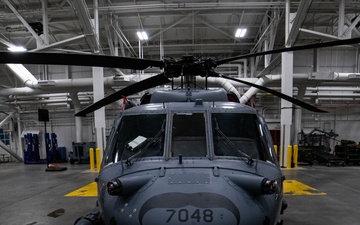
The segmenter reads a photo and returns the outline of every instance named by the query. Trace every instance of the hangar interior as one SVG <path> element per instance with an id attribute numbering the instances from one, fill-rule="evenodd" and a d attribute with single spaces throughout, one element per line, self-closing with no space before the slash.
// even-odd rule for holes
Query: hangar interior
<path id="1" fill-rule="evenodd" d="M 160 60 L 164 58 L 180 58 L 184 55 L 223 58 L 288 46 L 301 45 L 359 37 L 359 28 L 358 5 L 356 1 L 290 1 L 288 5 L 286 1 L 228 1 L 222 2 L 184 1 L 180 3 L 176 1 L 157 2 L 153 1 L 13 1 L 6 0 L 0 3 L 1 17 L 0 46 L 2 51 L 8 51 L 9 47 L 22 46 L 31 52 L 44 52 L 94 54 L 100 54 Z M 58 145 L 65 147 L 67 151 L 71 151 L 73 142 L 87 142 L 96 141 L 93 115 L 76 120 L 74 116 L 75 111 L 93 103 L 96 98 L 93 93 L 93 71 L 92 67 L 44 65 L 25 65 L 26 75 L 14 72 L 8 65 L 1 64 L 1 109 L 2 127 L 7 145 L 21 157 L 25 146 L 24 133 L 44 134 L 44 122 L 38 122 L 38 109 L 48 109 L 50 118 L 47 127 L 47 132 L 57 134 Z M 358 85 L 359 77 L 359 47 L 353 45 L 294 52 L 293 67 L 285 72 L 293 74 L 292 91 L 286 91 L 291 95 L 330 112 L 322 114 L 301 110 L 302 114 L 291 122 L 295 130 L 289 133 L 289 144 L 297 144 L 297 135 L 302 129 L 306 134 L 316 128 L 328 132 L 332 130 L 339 135 L 338 139 L 360 141 L 356 131 L 360 128 L 357 105 L 359 101 Z M 283 91 L 281 81 L 282 72 L 281 56 L 277 54 L 245 59 L 219 66 L 217 72 L 253 82 L 257 82 L 279 91 Z M 251 96 L 256 108 L 265 116 L 271 130 L 281 130 L 280 102 L 278 98 L 262 92 L 248 94 L 249 86 L 236 84 L 231 84 L 238 90 L 238 94 L 244 101 Z M 103 68 L 104 96 L 108 95 L 135 82 L 161 72 L 158 68 L 151 68 L 141 71 Z M 122 107 L 122 100 L 106 107 L 105 132 L 107 136 L 115 117 Z M 146 31 L 149 39 L 141 41 L 136 34 L 139 31 Z M 234 37 L 238 28 L 247 30 L 244 37 Z M 137 103 L 143 92 L 128 98 Z M 285 25 L 287 15 L 289 24 L 288 29 Z M 296 125 L 296 120 L 300 120 L 302 125 Z M 211 85 L 218 87 L 223 84 L 217 83 Z M 285 36 L 285 29 L 289 30 Z"/>
<path id="2" fill-rule="evenodd" d="M 199 57 L 220 59 L 286 47 L 319 43 L 360 37 L 360 3 L 356 0 L 281 0 L 207 1 L 81 0 L 1 0 L 0 5 L 0 51 L 12 51 L 8 48 L 23 46 L 28 52 L 47 52 L 63 54 L 95 54 L 161 60 L 167 58 L 178 59 L 185 55 Z M 243 59 L 217 67 L 216 72 L 275 89 L 329 112 L 324 114 L 311 112 L 297 107 L 287 110 L 289 103 L 283 103 L 276 96 L 236 83 L 230 82 L 225 84 L 220 79 L 209 82 L 212 87 L 235 88 L 241 102 L 253 105 L 264 117 L 274 135 L 274 143 L 285 146 L 299 144 L 301 131 L 306 134 L 319 130 L 326 134 L 333 132 L 338 135 L 328 143 L 332 152 L 342 139 L 359 143 L 360 117 L 359 103 L 360 99 L 360 59 L 359 44 L 313 49 L 293 52 L 289 58 L 283 53 Z M 86 117 L 75 117 L 74 114 L 94 102 L 123 88 L 161 72 L 160 68 L 149 68 L 142 71 L 126 69 L 60 65 L 0 64 L 0 102 L 1 139 L 0 154 L 4 156 L 3 161 L 23 161 L 27 143 L 26 134 L 37 134 L 41 158 L 45 157 L 44 133 L 53 133 L 58 147 L 64 147 L 67 155 L 74 147 L 74 143 L 98 143 L 96 147 L 103 149 L 114 120 L 123 107 L 123 99 L 106 106 L 97 128 L 97 115 L 91 114 Z M 47 122 L 39 121 L 39 109 L 47 110 L 49 118 Z M 145 91 L 126 98 L 137 104 Z M 148 37 L 141 41 L 136 32 L 146 32 Z M 238 29 L 243 29 L 244 35 L 240 37 L 235 36 Z M 165 88 L 160 86 L 155 89 Z"/>

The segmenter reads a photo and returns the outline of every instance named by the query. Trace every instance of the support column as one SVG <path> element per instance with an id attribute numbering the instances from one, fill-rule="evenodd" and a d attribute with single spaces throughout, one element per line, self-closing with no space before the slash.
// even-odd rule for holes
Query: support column
<path id="1" fill-rule="evenodd" d="M 344 26 L 345 22 L 344 24 L 345 18 L 345 0 L 340 0 L 339 3 L 339 10 L 338 27 L 338 37 L 342 37 L 344 34 Z"/>
<path id="2" fill-rule="evenodd" d="M 298 145 L 298 133 L 301 132 L 302 126 L 301 128 L 302 112 L 302 108 L 300 107 L 296 107 L 294 111 L 294 126 L 293 139 L 293 143 L 294 145 Z M 298 87 L 298 93 L 296 97 L 299 100 L 303 101 L 303 97 L 304 97 L 306 91 L 306 87 Z"/>
<path id="3" fill-rule="evenodd" d="M 96 137 L 96 143 L 98 148 L 100 148 L 100 154 L 101 160 L 103 157 L 103 152 L 105 149 L 106 134 L 105 133 L 105 108 L 103 107 L 94 112 L 95 123 Z M 101 100 L 104 96 L 104 89 L 103 74 L 104 72 L 102 67 L 94 67 L 92 68 L 93 76 L 93 86 L 94 102 Z"/>
<path id="4" fill-rule="evenodd" d="M 75 117 L 75 123 L 76 135 L 75 142 L 83 142 L 82 133 L 82 117 Z M 71 92 L 70 95 L 71 98 L 74 106 L 75 114 L 80 111 L 81 111 L 81 106 L 77 93 Z"/>
<path id="5" fill-rule="evenodd" d="M 291 136 L 292 114 L 292 103 L 285 100 L 281 98 L 281 149 L 280 166 L 287 166 L 287 149 L 288 145 L 291 145 Z M 282 54 L 282 70 L 281 89 L 281 93 L 291 96 L 293 95 L 293 52 L 286 52 Z"/>
<path id="6" fill-rule="evenodd" d="M 281 144 L 280 153 L 281 151 L 280 158 L 280 166 L 286 167 L 287 163 L 287 159 L 288 153 L 287 149 L 291 142 L 291 136 L 292 114 L 292 103 L 285 100 L 281 98 L 281 125 L 280 146 Z M 281 89 L 282 93 L 292 97 L 293 95 L 293 52 L 286 52 L 281 54 L 282 60 L 282 68 Z M 287 43 L 289 37 L 290 29 L 290 0 L 286 0 L 286 4 L 285 11 L 286 9 L 285 18 L 285 43 Z"/>
<path id="7" fill-rule="evenodd" d="M 17 129 L 18 135 L 17 133 L 18 141 L 18 146 L 16 154 L 22 159 L 24 159 L 23 149 L 21 133 L 22 133 L 21 121 L 20 118 L 21 114 L 21 110 L 19 107 L 17 117 Z"/>

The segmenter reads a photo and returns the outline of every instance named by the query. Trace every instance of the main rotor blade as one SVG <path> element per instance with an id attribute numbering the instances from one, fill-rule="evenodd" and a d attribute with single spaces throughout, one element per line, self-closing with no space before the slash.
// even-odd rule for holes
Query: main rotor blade
<path id="1" fill-rule="evenodd" d="M 219 74 L 219 78 L 220 77 L 231 80 L 237 82 L 241 83 L 254 87 L 278 97 L 286 100 L 294 104 L 313 112 L 324 113 L 328 112 L 326 111 L 324 111 L 313 106 L 304 102 L 289 96 L 277 91 L 270 89 L 266 87 L 262 86 L 252 83 L 234 78 Z"/>
<path id="2" fill-rule="evenodd" d="M 160 85 L 166 84 L 167 83 L 171 81 L 163 75 L 165 74 L 163 73 L 157 75 L 141 81 L 126 87 L 100 100 L 85 108 L 79 112 L 74 115 L 83 117 L 87 114 L 93 112 L 98 109 L 102 107 L 118 100 L 126 96 L 132 95 L 144 90 Z"/>
<path id="3" fill-rule="evenodd" d="M 100 67 L 121 68 L 126 69 L 143 70 L 149 67 L 157 67 L 162 68 L 165 66 L 163 61 L 143 59 L 137 58 L 123 57 L 102 55 L 82 54 L 75 54 L 53 53 L 47 53 L 17 52 L 0 52 L 0 63 L 30 64 L 39 64 L 62 65 L 70 65 L 83 66 Z"/>
<path id="4" fill-rule="evenodd" d="M 344 45 L 348 45 L 360 43 L 360 38 L 352 38 L 354 39 L 349 39 L 333 41 L 329 42 L 320 43 L 305 45 L 291 47 L 287 48 L 283 48 L 279 49 L 266 51 L 255 53 L 251 53 L 233 57 L 215 61 L 216 66 L 233 61 L 241 59 L 259 56 L 272 54 L 285 52 L 312 49 L 328 47 L 331 47 Z"/>

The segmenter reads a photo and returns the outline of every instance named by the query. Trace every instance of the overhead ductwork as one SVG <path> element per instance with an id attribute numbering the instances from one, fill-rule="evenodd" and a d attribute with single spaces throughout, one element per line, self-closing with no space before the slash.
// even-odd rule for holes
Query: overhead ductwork
<path id="1" fill-rule="evenodd" d="M 70 79 L 48 80 L 39 80 L 41 81 L 28 80 L 24 83 L 28 86 L 26 87 L 1 89 L 0 92 L 0 96 L 28 96 L 52 93 L 85 92 L 92 92 L 92 78 L 83 78 L 81 79 Z M 312 82 L 315 86 L 319 80 L 328 85 L 335 84 L 335 81 L 342 81 L 349 85 L 353 85 L 353 79 L 360 79 L 360 73 L 339 73 L 334 72 L 330 73 L 302 73 L 294 74 L 294 80 L 298 83 L 300 83 L 305 80 L 308 87 Z M 223 87 L 226 91 L 231 92 L 237 95 L 242 103 L 245 103 L 258 92 L 258 88 L 251 87 L 242 97 L 236 88 L 243 87 L 247 87 L 247 85 L 217 77 L 209 77 L 207 79 L 208 85 L 216 87 Z M 120 87 L 125 87 L 138 81 L 140 77 L 139 75 L 129 75 L 125 76 L 120 76 L 104 77 L 104 87 L 108 90 L 116 91 L 112 88 L 115 86 Z M 238 78 L 246 81 L 265 86 L 265 85 L 272 86 L 281 79 L 281 75 L 267 75 L 260 78 Z M 205 78 L 200 78 L 196 79 L 198 84 L 205 84 Z M 46 101 L 43 103 L 60 103 L 61 100 L 54 100 L 54 102 Z M 149 78 L 151 75 L 147 74 L 141 76 L 141 79 Z M 79 101 L 89 101 L 89 99 L 80 97 Z M 180 83 L 180 79 L 174 79 L 174 83 Z M 316 90 L 325 90 L 326 87 L 320 87 Z M 70 99 L 66 99 L 66 98 L 61 101 L 66 102 Z M 308 89 L 307 90 L 315 91 L 315 89 Z M 23 102 L 17 101 L 18 105 Z M 23 100 L 24 102 L 30 103 L 29 101 Z"/>

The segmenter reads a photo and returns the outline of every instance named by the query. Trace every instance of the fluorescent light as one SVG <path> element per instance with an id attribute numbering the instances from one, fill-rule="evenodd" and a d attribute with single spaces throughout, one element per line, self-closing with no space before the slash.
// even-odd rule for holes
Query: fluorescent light
<path id="1" fill-rule="evenodd" d="M 9 47 L 8 50 L 12 52 L 23 52 L 27 51 L 27 49 L 21 46 L 11 46 L 13 47 Z"/>
<path id="2" fill-rule="evenodd" d="M 25 82 L 28 80 L 34 81 L 38 81 L 37 80 L 22 64 L 5 64 L 16 74 L 17 74 L 20 79 Z"/>
<path id="3" fill-rule="evenodd" d="M 148 36 L 146 32 L 144 31 L 140 32 L 137 32 L 138 38 L 141 40 L 148 40 Z"/>
<path id="4" fill-rule="evenodd" d="M 235 37 L 239 38 L 240 36 L 240 38 L 245 36 L 245 35 L 247 31 L 247 29 L 245 28 L 241 28 L 237 29 L 235 36 Z"/>
<path id="5" fill-rule="evenodd" d="M 30 71 L 21 64 L 6 64 L 17 76 L 20 79 L 25 83 L 30 80 L 31 81 L 36 82 L 37 80 L 31 73 Z M 24 52 L 28 50 L 23 47 L 19 46 L 13 46 L 8 48 L 8 50 L 12 52 Z"/>

